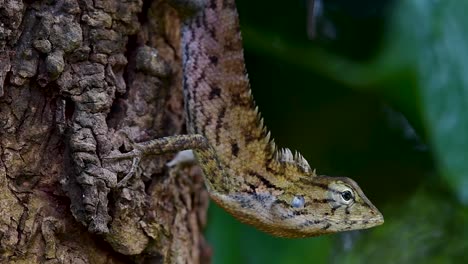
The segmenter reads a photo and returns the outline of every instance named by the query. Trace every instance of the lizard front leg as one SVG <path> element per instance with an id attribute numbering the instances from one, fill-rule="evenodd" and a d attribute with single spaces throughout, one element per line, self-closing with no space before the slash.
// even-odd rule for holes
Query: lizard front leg
<path id="1" fill-rule="evenodd" d="M 206 138 L 198 134 L 194 134 L 192 135 L 180 135 L 170 136 L 133 144 L 133 150 L 130 152 L 112 155 L 104 158 L 106 160 L 133 159 L 132 165 L 129 172 L 127 174 L 117 185 L 118 188 L 124 186 L 135 173 L 143 156 L 156 155 L 160 155 L 168 153 L 173 153 L 184 150 L 193 149 L 208 149 L 209 146 Z"/>

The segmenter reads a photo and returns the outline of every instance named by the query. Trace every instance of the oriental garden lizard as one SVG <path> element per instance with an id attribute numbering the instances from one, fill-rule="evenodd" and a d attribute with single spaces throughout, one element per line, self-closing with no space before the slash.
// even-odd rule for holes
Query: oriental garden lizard
<path id="1" fill-rule="evenodd" d="M 161 138 L 146 142 L 135 144 L 133 151 L 108 157 L 112 159 L 119 158 L 134 158 L 133 168 L 126 178 L 133 174 L 139 160 L 143 155 L 168 153 L 192 148 L 204 175 L 205 183 L 211 198 L 224 209 L 241 221 L 273 235 L 283 237 L 306 237 L 351 230 L 370 228 L 383 223 L 383 216 L 364 194 L 355 181 L 345 177 L 333 177 L 318 175 L 311 168 L 306 160 L 298 153 L 293 154 L 289 149 L 278 149 L 265 126 L 252 97 L 244 61 L 241 35 L 236 7 L 234 0 L 171 0 L 185 7 L 181 13 L 184 20 L 181 30 L 183 61 L 183 86 L 188 134 Z"/>

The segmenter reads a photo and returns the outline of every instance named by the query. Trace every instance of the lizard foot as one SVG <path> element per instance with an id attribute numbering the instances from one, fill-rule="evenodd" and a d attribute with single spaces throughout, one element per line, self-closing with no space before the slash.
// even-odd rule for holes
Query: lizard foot
<path id="1" fill-rule="evenodd" d="M 136 148 L 135 147 L 132 151 L 125 153 L 118 154 L 109 156 L 108 157 L 104 157 L 105 160 L 115 160 L 128 159 L 132 158 L 132 164 L 130 170 L 123 179 L 118 182 L 116 187 L 119 188 L 125 185 L 132 177 L 135 173 L 138 167 L 141 160 L 142 155 L 143 157 L 143 153 L 140 149 Z"/>
<path id="2" fill-rule="evenodd" d="M 134 142 L 129 136 L 126 132 L 122 131 L 119 134 L 126 138 L 132 148 L 133 149 L 129 152 L 116 154 L 112 154 L 109 156 L 102 158 L 105 160 L 124 160 L 133 159 L 132 164 L 130 170 L 124 177 L 124 178 L 117 183 L 116 187 L 119 188 L 125 185 L 132 177 L 135 173 L 140 163 L 141 159 L 144 154 L 144 147 L 139 144 Z"/>

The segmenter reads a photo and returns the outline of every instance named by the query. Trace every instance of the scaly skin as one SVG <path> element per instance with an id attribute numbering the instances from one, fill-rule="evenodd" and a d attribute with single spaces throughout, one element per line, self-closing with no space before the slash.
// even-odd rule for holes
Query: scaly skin
<path id="1" fill-rule="evenodd" d="M 234 0 L 207 0 L 202 9 L 185 19 L 182 29 L 182 38 L 184 81 L 184 89 L 187 123 L 190 135 L 169 137 L 138 145 L 135 152 L 119 157 L 138 157 L 144 154 L 169 152 L 189 148 L 193 148 L 204 174 L 206 185 L 212 199 L 235 217 L 241 221 L 276 236 L 287 237 L 305 237 L 350 230 L 369 228 L 383 223 L 383 217 L 376 207 L 369 201 L 356 183 L 349 178 L 339 177 L 318 176 L 309 166 L 306 160 L 297 152 L 294 156 L 289 149 L 278 150 L 265 127 L 253 100 L 243 58 L 243 51 L 237 11 Z"/>

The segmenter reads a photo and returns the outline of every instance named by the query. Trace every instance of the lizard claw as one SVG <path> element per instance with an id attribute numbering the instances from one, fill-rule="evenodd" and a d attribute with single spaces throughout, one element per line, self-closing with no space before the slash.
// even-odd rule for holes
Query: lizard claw
<path id="1" fill-rule="evenodd" d="M 126 153 L 122 154 L 126 157 L 133 157 L 133 160 L 132 165 L 130 170 L 124 178 L 119 182 L 118 182 L 116 187 L 119 188 L 125 185 L 128 181 L 135 173 L 141 160 L 141 151 L 135 149 L 129 153 L 132 153 L 132 155 L 125 155 Z"/>
<path id="2" fill-rule="evenodd" d="M 108 156 L 103 158 L 105 160 L 115 160 L 132 159 L 133 161 L 130 170 L 125 176 L 123 179 L 118 182 L 116 187 L 119 188 L 124 186 L 132 177 L 135 173 L 138 167 L 142 157 L 143 153 L 139 147 L 138 148 L 138 144 L 135 144 L 129 137 L 127 133 L 122 133 L 127 139 L 133 147 L 133 150 L 129 152 L 116 154 Z"/>
<path id="3" fill-rule="evenodd" d="M 123 179 L 119 182 L 118 183 L 116 187 L 119 188 L 125 185 L 131 178 L 135 173 L 137 168 L 138 168 L 140 161 L 141 161 L 142 151 L 137 148 L 135 148 L 131 151 L 126 153 L 122 153 L 108 156 L 103 158 L 105 160 L 115 160 L 128 159 L 132 159 L 133 161 L 130 170 Z"/>

